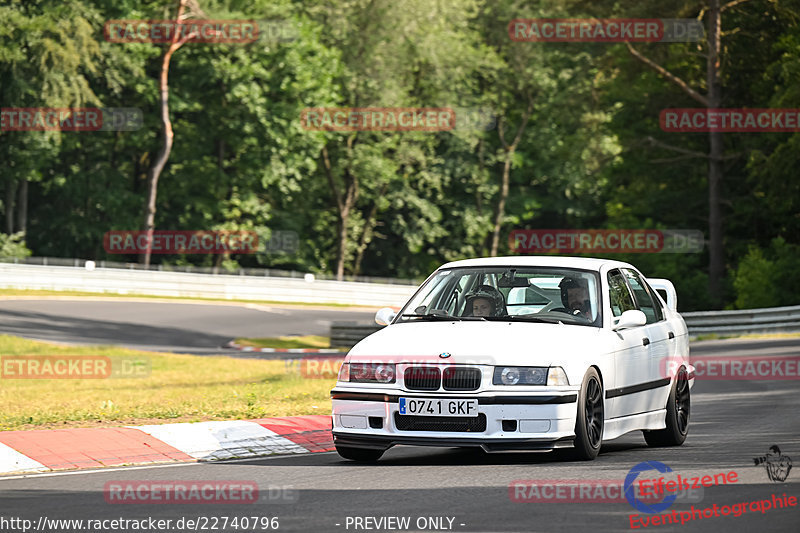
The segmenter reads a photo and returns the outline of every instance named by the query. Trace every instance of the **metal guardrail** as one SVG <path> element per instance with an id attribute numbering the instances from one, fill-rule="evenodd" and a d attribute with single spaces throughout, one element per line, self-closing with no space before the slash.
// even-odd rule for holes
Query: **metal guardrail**
<path id="1" fill-rule="evenodd" d="M 177 272 L 216 275 L 231 275 L 287 278 L 304 278 L 307 273 L 298 271 L 269 268 L 238 268 L 230 270 L 220 267 L 204 267 L 187 265 L 152 264 L 147 268 L 138 263 L 100 260 L 95 262 L 95 268 L 102 268 L 160 272 Z M 88 260 L 68 258 L 40 257 L 36 256 L 24 258 L 8 258 L 0 257 L 0 264 L 13 264 L 51 266 L 84 267 Z M 397 285 L 410 285 L 415 287 L 421 284 L 422 280 L 364 276 L 344 276 L 343 281 Z M 315 279 L 335 281 L 336 277 L 332 274 L 322 273 L 314 274 Z"/>
<path id="2" fill-rule="evenodd" d="M 381 307 L 402 305 L 416 291 L 416 286 L 339 281 L 318 280 L 312 276 L 305 278 L 278 278 L 258 276 L 230 275 L 216 275 L 174 272 L 143 271 L 105 268 L 86 269 L 78 267 L 29 265 L 0 263 L 0 288 L 33 290 L 74 291 L 104 294 L 207 298 L 230 300 L 247 300 L 320 304 L 330 303 Z"/>
<path id="3" fill-rule="evenodd" d="M 785 307 L 768 308 L 728 311 L 712 311 L 681 313 L 684 319 L 691 335 L 711 334 L 726 335 L 769 333 L 800 332 L 800 306 L 789 306 Z"/>
<path id="4" fill-rule="evenodd" d="M 800 332 L 800 306 L 728 311 L 689 312 L 681 314 L 685 321 L 691 336 L 712 334 L 723 335 L 733 335 L 769 333 Z M 348 322 L 335 322 L 331 327 L 331 346 L 351 348 L 362 339 L 384 327 L 376 324 Z"/>

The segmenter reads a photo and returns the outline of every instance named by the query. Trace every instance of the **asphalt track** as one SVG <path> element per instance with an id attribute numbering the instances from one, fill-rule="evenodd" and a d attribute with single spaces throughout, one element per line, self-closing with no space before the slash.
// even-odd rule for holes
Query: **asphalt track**
<path id="1" fill-rule="evenodd" d="M 38 522 L 39 517 L 84 519 L 149 518 L 171 519 L 208 517 L 207 531 L 243 531 L 230 528 L 210 529 L 214 518 L 239 516 L 278 517 L 279 531 L 494 531 L 631 531 L 630 516 L 639 513 L 627 502 L 598 503 L 517 503 L 509 498 L 509 484 L 515 480 L 623 480 L 630 469 L 642 461 L 660 461 L 685 476 L 736 471 L 738 483 L 704 489 L 701 503 L 674 503 L 671 509 L 678 511 L 769 499 L 774 495 L 800 496 L 800 468 L 796 465 L 785 482 L 770 482 L 763 467 L 755 466 L 752 458 L 764 455 L 772 444 L 780 446 L 782 453 L 800 462 L 800 400 L 797 381 L 698 381 L 693 390 L 690 433 L 683 447 L 649 449 L 638 431 L 605 445 L 600 455 L 594 462 L 571 462 L 558 455 L 530 453 L 488 455 L 470 450 L 402 447 L 393 448 L 376 465 L 360 465 L 342 460 L 334 453 L 328 453 L 223 462 L 0 478 L 0 516 L 24 518 Z M 103 490 L 106 482 L 123 480 L 161 482 L 179 480 L 230 480 L 253 481 L 268 495 L 270 487 L 287 487 L 296 492 L 289 502 L 240 505 L 147 504 L 125 505 L 106 503 Z M 762 512 L 749 510 L 741 516 L 720 516 L 689 521 L 684 525 L 649 526 L 646 531 L 751 531 L 798 532 L 800 506 Z M 800 355 L 800 339 L 702 342 L 691 347 L 693 355 Z M 347 518 L 364 517 L 411 517 L 410 529 L 354 528 Z M 416 521 L 423 517 L 452 517 L 452 528 L 418 529 Z M 53 528 L 44 531 L 73 531 Z"/>
<path id="2" fill-rule="evenodd" d="M 186 353 L 201 355 L 232 354 L 220 346 L 236 337 L 275 337 L 283 335 L 330 335 L 330 324 L 335 321 L 372 322 L 376 310 L 361 308 L 348 308 L 281 306 L 260 304 L 192 303 L 151 300 L 128 301 L 117 299 L 81 299 L 72 300 L 56 299 L 0 299 L 0 333 L 45 341 L 72 344 L 106 345 L 113 344 L 141 350 Z"/>

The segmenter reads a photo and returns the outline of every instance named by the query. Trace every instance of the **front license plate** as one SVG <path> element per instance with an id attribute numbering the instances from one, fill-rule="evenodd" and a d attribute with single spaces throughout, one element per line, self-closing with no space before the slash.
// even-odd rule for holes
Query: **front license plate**
<path id="1" fill-rule="evenodd" d="M 469 400 L 463 399 L 431 399 L 409 398 L 399 398 L 399 413 L 405 415 L 469 417 L 478 417 L 478 400 L 474 399 Z"/>

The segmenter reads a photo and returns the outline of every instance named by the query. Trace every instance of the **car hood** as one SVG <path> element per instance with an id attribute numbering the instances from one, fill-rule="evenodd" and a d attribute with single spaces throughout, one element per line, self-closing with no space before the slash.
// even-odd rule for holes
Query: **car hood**
<path id="1" fill-rule="evenodd" d="M 348 361 L 418 362 L 464 364 L 511 364 L 545 366 L 557 365 L 571 354 L 583 355 L 603 349 L 606 337 L 600 328 L 565 324 L 490 322 L 465 321 L 431 322 L 426 321 L 390 325 L 360 341 L 348 354 Z M 444 353 L 451 354 L 445 358 L 439 356 Z"/>

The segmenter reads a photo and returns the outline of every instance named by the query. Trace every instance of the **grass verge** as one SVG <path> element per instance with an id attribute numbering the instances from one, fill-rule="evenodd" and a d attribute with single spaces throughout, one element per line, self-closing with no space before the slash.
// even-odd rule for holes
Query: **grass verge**
<path id="1" fill-rule="evenodd" d="M 311 335 L 305 336 L 283 336 L 275 338 L 236 338 L 234 342 L 243 346 L 250 346 L 260 348 L 293 349 L 294 348 L 315 348 L 319 349 L 326 348 L 330 348 L 330 337 Z"/>
<path id="2" fill-rule="evenodd" d="M 331 405 L 329 393 L 336 379 L 309 379 L 301 377 L 296 367 L 290 367 L 283 361 L 183 355 L 142 352 L 110 346 L 82 347 L 66 347 L 9 336 L 0 336 L 0 355 L 3 371 L 0 380 L 0 430 L 41 429 L 72 427 L 91 427 L 154 423 L 249 419 L 253 418 L 330 413 Z M 22 355 L 77 356 L 101 355 L 110 357 L 114 364 L 124 360 L 149 361 L 149 372 L 144 377 L 112 377 L 101 379 L 9 379 L 8 357 Z"/>

